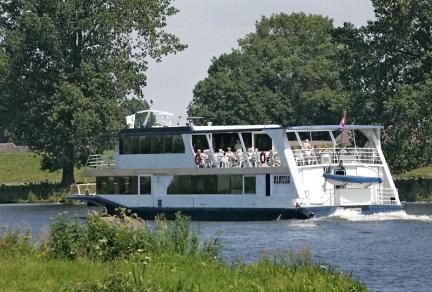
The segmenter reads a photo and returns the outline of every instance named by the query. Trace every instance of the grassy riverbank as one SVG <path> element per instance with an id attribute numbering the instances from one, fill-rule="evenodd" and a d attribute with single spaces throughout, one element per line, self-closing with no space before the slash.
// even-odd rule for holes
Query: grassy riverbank
<path id="1" fill-rule="evenodd" d="M 41 156 L 33 153 L 0 153 L 0 203 L 31 202 L 50 202 L 62 200 L 70 189 L 60 186 L 61 176 L 61 171 L 51 172 L 45 171 L 40 169 Z M 79 169 L 75 169 L 75 175 L 76 181 L 83 181 L 86 179 L 81 176 L 83 170 Z"/>
<path id="2" fill-rule="evenodd" d="M 220 246 L 216 240 L 200 243 L 196 234 L 189 229 L 189 221 L 180 215 L 175 222 L 158 221 L 155 227 L 150 227 L 141 221 L 130 217 L 116 218 L 110 217 L 104 218 L 92 213 L 83 224 L 62 216 L 52 224 L 50 234 L 36 246 L 30 245 L 28 236 L 5 230 L 0 240 L 0 280 L 2 291 L 168 291 L 358 291 L 365 291 L 365 287 L 347 276 L 310 262 L 306 250 L 301 256 L 281 257 L 277 259 L 262 258 L 259 262 L 247 265 L 240 262 L 229 264 L 219 260 Z"/>
<path id="3" fill-rule="evenodd" d="M 61 171 L 52 172 L 41 170 L 40 163 L 42 158 L 38 154 L 32 153 L 0 153 L 0 185 L 19 185 L 33 183 L 33 184 L 42 182 L 55 184 L 60 182 L 62 173 Z M 80 169 L 75 169 L 75 177 L 77 181 L 82 181 L 85 179 L 81 176 L 82 170 Z"/>

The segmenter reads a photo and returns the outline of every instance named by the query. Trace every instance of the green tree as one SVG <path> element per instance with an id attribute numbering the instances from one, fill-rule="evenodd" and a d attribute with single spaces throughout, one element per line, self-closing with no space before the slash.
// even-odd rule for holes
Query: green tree
<path id="1" fill-rule="evenodd" d="M 389 126 L 384 135 L 384 143 L 388 158 L 392 163 L 392 168 L 396 171 L 400 171 L 428 165 L 432 164 L 432 104 L 431 100 L 432 94 L 432 78 L 425 81 L 422 85 L 413 87 L 408 85 L 400 86 L 397 90 L 395 95 L 386 100 L 384 104 L 384 115 Z"/>
<path id="2" fill-rule="evenodd" d="M 256 31 L 239 40 L 239 48 L 213 59 L 206 79 L 201 81 L 195 86 L 193 99 L 188 110 L 189 116 L 202 116 L 206 119 L 215 123 L 232 124 L 259 123 L 278 123 L 287 125 L 336 123 L 346 103 L 339 79 L 340 66 L 335 58 L 339 46 L 332 41 L 331 34 L 334 28 L 331 20 L 322 16 L 297 13 L 289 15 L 281 13 L 270 17 L 263 17 L 256 24 Z"/>
<path id="3" fill-rule="evenodd" d="M 424 155 L 424 142 L 432 140 L 432 132 L 423 131 L 419 127 L 426 124 L 422 122 L 424 112 L 418 107 L 429 108 L 432 100 L 427 98 L 420 98 L 428 86 L 432 71 L 432 2 L 415 0 L 392 1 L 388 0 L 372 0 L 376 19 L 357 29 L 351 24 L 347 23 L 342 27 L 335 30 L 334 35 L 336 41 L 341 44 L 342 49 L 337 52 L 344 69 L 339 77 L 350 96 L 350 118 L 357 123 L 372 123 L 385 124 L 385 142 L 383 146 L 393 170 L 399 172 L 423 165 L 429 161 Z"/>
<path id="4" fill-rule="evenodd" d="M 102 150 L 107 144 L 97 137 L 102 133 L 115 131 L 121 127 L 121 101 L 131 94 L 141 96 L 140 86 L 145 85 L 148 58 L 160 60 L 163 55 L 174 53 L 185 48 L 175 36 L 165 31 L 167 17 L 178 12 L 171 4 L 171 0 L 29 0 L 0 0 L 0 51 L 6 55 L 8 59 L 6 73 L 1 77 L 5 85 L 0 93 L 3 120 L 16 141 L 27 144 L 43 156 L 42 168 L 50 170 L 63 169 L 62 184 L 69 184 L 74 181 L 73 167 L 83 165 L 90 150 Z"/>

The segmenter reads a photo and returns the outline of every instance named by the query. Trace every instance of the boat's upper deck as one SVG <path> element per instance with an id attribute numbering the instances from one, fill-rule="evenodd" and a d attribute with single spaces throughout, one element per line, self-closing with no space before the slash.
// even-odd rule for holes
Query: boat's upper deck
<path id="1" fill-rule="evenodd" d="M 382 126 L 358 125 L 348 125 L 343 129 L 336 125 L 289 126 L 275 125 L 196 126 L 190 126 L 128 128 L 120 131 L 118 145 L 112 159 L 98 155 L 91 156 L 89 160 L 89 166 L 98 168 L 107 167 L 123 169 L 175 169 L 200 168 L 287 167 L 293 162 L 291 166 L 304 167 L 336 164 L 340 162 L 381 165 L 383 161 L 377 150 L 380 146 L 379 139 Z"/>

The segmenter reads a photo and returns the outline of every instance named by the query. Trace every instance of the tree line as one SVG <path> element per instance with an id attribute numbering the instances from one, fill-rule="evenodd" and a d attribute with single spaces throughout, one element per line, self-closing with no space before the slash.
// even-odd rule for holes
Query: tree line
<path id="1" fill-rule="evenodd" d="M 213 59 L 208 71 L 208 77 L 196 84 L 188 111 L 189 116 L 201 116 L 217 124 L 279 123 L 286 125 L 321 124 L 336 124 L 345 109 L 348 113 L 347 124 L 384 124 L 383 146 L 393 171 L 400 172 L 431 163 L 432 113 L 432 2 L 417 0 L 372 0 L 376 18 L 360 28 L 348 23 L 336 28 L 332 20 L 326 17 L 301 13 L 286 14 L 282 13 L 262 18 L 256 23 L 256 31 L 240 39 L 238 48 Z M 50 170 L 63 169 L 62 184 L 69 184 L 74 181 L 73 166 L 82 166 L 91 152 L 100 152 L 110 144 L 110 138 L 99 139 L 101 134 L 117 132 L 122 126 L 122 118 L 129 112 L 147 107 L 141 89 L 146 83 L 147 62 L 149 58 L 160 60 L 163 56 L 181 51 L 187 47 L 176 36 L 166 31 L 166 19 L 178 12 L 169 0 L 49 0 L 0 0 L 0 132 L 4 131 L 18 143 L 28 145 L 43 157 L 42 168 Z"/>
<path id="2" fill-rule="evenodd" d="M 348 22 L 341 27 L 335 27 L 332 20 L 326 17 L 301 13 L 286 14 L 282 13 L 262 18 L 256 23 L 256 30 L 238 41 L 238 48 L 213 59 L 208 71 L 208 77 L 196 84 L 188 111 L 190 116 L 202 116 L 215 123 L 241 124 L 256 123 L 277 123 L 285 125 L 337 124 L 343 111 L 348 111 L 347 124 L 381 124 L 385 126 L 383 134 L 383 148 L 393 171 L 400 172 L 432 164 L 432 2 L 417 0 L 392 1 L 388 0 L 372 0 L 375 18 L 359 28 Z"/>

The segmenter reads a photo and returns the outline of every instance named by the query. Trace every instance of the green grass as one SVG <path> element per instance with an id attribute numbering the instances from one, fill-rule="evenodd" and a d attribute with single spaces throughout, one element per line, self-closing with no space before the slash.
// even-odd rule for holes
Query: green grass
<path id="1" fill-rule="evenodd" d="M 260 261 L 247 265 L 239 261 L 233 264 L 229 264 L 218 259 L 221 249 L 216 240 L 199 244 L 197 234 L 189 228 L 189 218 L 177 214 L 175 222 L 168 222 L 160 218 L 155 227 L 150 227 L 140 219 L 123 213 L 118 217 L 102 217 L 92 212 L 84 222 L 68 219 L 63 215 L 53 222 L 47 238 L 35 246 L 31 245 L 29 235 L 5 229 L 0 238 L 0 291 L 7 291 L 241 291 L 365 291 L 365 287 L 349 277 L 328 268 L 311 263 L 309 259 L 309 252 L 305 249 L 302 254 L 273 258 L 263 257 Z"/>
<path id="2" fill-rule="evenodd" d="M 234 266 L 216 262 L 204 261 L 197 258 L 183 256 L 157 257 L 146 263 L 124 262 L 99 262 L 86 259 L 80 259 L 72 261 L 66 261 L 55 259 L 48 259 L 36 256 L 4 257 L 0 258 L 2 263 L 0 267 L 0 283 L 2 283 L 2 291 L 128 291 L 256 291 L 365 291 L 364 286 L 346 276 L 311 265 L 307 265 L 295 267 L 265 260 L 250 265 Z"/>
<path id="3" fill-rule="evenodd" d="M 62 172 L 60 171 L 50 172 L 41 170 L 40 166 L 41 156 L 33 153 L 0 153 L 0 184 L 11 185 L 45 182 L 54 183 L 59 183 L 61 180 Z M 75 177 L 76 181 L 84 181 L 85 178 L 81 177 L 82 169 L 75 169 Z"/>
<path id="4" fill-rule="evenodd" d="M 426 166 L 428 167 L 424 167 L 412 170 L 403 174 L 395 175 L 395 178 L 396 180 L 407 179 L 419 178 L 424 179 L 432 179 L 432 166 Z"/>

